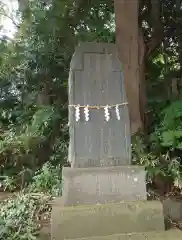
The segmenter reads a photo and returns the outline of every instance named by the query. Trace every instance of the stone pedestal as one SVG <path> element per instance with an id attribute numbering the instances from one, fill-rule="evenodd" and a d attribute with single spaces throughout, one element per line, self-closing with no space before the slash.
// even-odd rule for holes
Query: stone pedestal
<path id="1" fill-rule="evenodd" d="M 163 201 L 164 215 L 166 219 L 171 219 L 173 221 L 178 222 L 182 222 L 182 201 L 180 198 L 179 200 L 174 197 L 172 199 L 172 197 L 164 200 Z"/>
<path id="2" fill-rule="evenodd" d="M 58 240 L 61 239 L 74 239 L 86 237 L 99 236 L 105 236 L 114 234 L 144 232 L 156 231 L 160 231 L 164 229 L 163 211 L 162 206 L 159 202 L 155 201 L 136 201 L 132 202 L 128 202 L 109 204 L 96 205 L 92 205 L 72 207 L 54 206 L 53 212 L 54 216 L 52 228 L 52 239 Z"/>
<path id="3" fill-rule="evenodd" d="M 87 237 L 89 238 L 86 237 L 77 239 L 75 240 L 155 240 L 177 240 L 181 239 L 181 231 L 179 230 L 171 230 L 169 231 L 165 231 L 167 232 L 161 231 L 154 231 L 142 233 L 137 233 L 121 234 L 117 234 L 106 236 Z"/>
<path id="4" fill-rule="evenodd" d="M 100 204 L 116 202 L 127 201 L 146 200 L 147 198 L 146 192 L 145 175 L 145 171 L 143 167 L 135 166 L 121 166 L 117 167 L 112 167 L 78 168 L 63 168 L 63 177 L 64 181 L 63 188 L 63 194 L 62 199 L 65 206 L 79 205 Z"/>

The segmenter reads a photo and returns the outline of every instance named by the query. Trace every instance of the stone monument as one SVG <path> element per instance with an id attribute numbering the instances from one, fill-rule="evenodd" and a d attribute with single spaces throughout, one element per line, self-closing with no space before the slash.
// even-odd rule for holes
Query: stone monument
<path id="1" fill-rule="evenodd" d="M 135 234 L 143 232 L 147 234 L 143 238 L 137 235 L 132 238 L 143 239 L 148 236 L 150 231 L 160 231 L 164 230 L 164 223 L 162 206 L 159 202 L 147 201 L 145 178 L 145 171 L 143 167 L 131 165 L 131 154 L 130 129 L 127 100 L 125 94 L 124 84 L 121 64 L 117 56 L 116 46 L 114 44 L 98 43 L 82 43 L 76 49 L 71 62 L 69 78 L 69 119 L 70 139 L 68 159 L 71 164 L 70 168 L 67 167 L 63 168 L 63 193 L 61 198 L 57 198 L 53 206 L 52 215 L 52 240 L 73 239 L 107 239 L 126 239 L 130 239 L 127 234 L 131 233 Z M 117 238 L 114 234 L 119 234 Z"/>
<path id="2" fill-rule="evenodd" d="M 63 168 L 64 187 L 63 196 L 64 205 L 93 204 L 99 203 L 114 202 L 125 200 L 146 200 L 145 172 L 143 167 L 131 166 L 131 154 L 130 129 L 127 100 L 125 94 L 122 71 L 122 67 L 117 57 L 117 52 L 114 44 L 84 43 L 77 47 L 74 55 L 72 59 L 69 80 L 69 114 L 70 136 L 69 152 L 68 159 L 71 164 L 71 168 Z M 85 111 L 88 111 L 88 119 L 86 119 Z M 78 114 L 79 119 L 74 115 Z"/>
<path id="3" fill-rule="evenodd" d="M 86 43 L 78 46 L 72 59 L 69 80 L 69 112 L 70 134 L 70 144 L 68 160 L 71 162 L 72 168 L 81 168 L 119 166 L 127 166 L 131 164 L 130 130 L 129 125 L 128 107 L 124 89 L 123 78 L 121 69 L 122 67 L 117 58 L 117 53 L 114 44 L 94 44 Z M 80 104 L 80 119 L 76 122 L 75 113 L 76 109 Z M 89 120 L 85 119 L 84 108 L 88 106 L 88 114 Z M 108 109 L 108 119 L 104 116 L 106 115 Z"/>

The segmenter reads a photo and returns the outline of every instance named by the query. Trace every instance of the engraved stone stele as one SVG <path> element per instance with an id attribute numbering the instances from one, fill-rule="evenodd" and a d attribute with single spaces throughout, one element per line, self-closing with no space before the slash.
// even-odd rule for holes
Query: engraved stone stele
<path id="1" fill-rule="evenodd" d="M 76 49 L 71 62 L 69 78 L 69 106 L 69 121 L 70 139 L 68 160 L 74 168 L 79 167 L 119 166 L 130 165 L 131 161 L 130 122 L 129 123 L 128 107 L 125 92 L 123 78 L 122 67 L 118 58 L 115 44 L 99 43 L 81 43 Z M 85 122 L 84 109 L 80 109 L 80 120 L 75 122 L 75 108 L 71 105 L 92 106 L 98 106 L 115 105 L 117 104 L 125 104 L 119 106 L 120 120 L 117 119 L 116 111 L 114 107 L 109 109 L 110 116 L 110 120 L 106 122 L 104 108 L 96 109 L 90 109 L 89 116 L 89 120 Z"/>

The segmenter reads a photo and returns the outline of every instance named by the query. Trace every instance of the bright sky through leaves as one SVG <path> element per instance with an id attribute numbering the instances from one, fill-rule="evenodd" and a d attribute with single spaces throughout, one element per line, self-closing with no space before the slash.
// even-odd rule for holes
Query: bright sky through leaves
<path id="1" fill-rule="evenodd" d="M 12 18 L 15 22 L 16 20 L 16 12 L 18 9 L 18 1 L 16 0 L 0 0 L 0 3 L 4 3 L 3 4 L 5 7 L 5 12 L 8 17 L 2 15 L 5 15 L 1 13 L 1 25 L 3 26 L 1 30 L 0 29 L 0 33 L 1 37 L 3 35 L 9 36 L 7 37 L 12 38 L 14 34 L 16 31 L 16 27 L 12 20 L 11 20 Z"/>

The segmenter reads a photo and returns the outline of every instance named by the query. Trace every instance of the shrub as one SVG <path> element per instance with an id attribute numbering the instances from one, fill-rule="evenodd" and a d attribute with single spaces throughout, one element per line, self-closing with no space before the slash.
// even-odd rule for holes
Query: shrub
<path id="1" fill-rule="evenodd" d="M 0 204 L 1 211 L 0 212 L 0 240 L 35 240 L 37 235 L 40 228 L 40 223 L 36 220 L 40 219 L 40 215 L 48 208 L 48 201 L 51 199 L 50 196 L 32 195 L 29 193 L 25 193 L 21 192 L 16 198 L 11 198 L 1 203 Z"/>
<path id="2" fill-rule="evenodd" d="M 30 188 L 32 192 L 40 192 L 49 193 L 52 195 L 56 196 L 61 195 L 61 191 L 62 187 L 61 184 L 61 170 L 60 166 L 55 166 L 57 167 L 52 166 L 48 161 L 47 163 L 45 163 L 41 169 L 36 172 L 32 182 L 29 187 Z"/>

